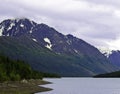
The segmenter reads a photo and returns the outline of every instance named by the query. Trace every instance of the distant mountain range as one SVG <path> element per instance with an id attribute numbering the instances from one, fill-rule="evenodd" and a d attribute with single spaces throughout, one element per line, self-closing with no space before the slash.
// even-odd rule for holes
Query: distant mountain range
<path id="1" fill-rule="evenodd" d="M 40 71 L 58 74 L 62 76 L 92 76 L 98 74 L 115 71 L 119 70 L 120 68 L 113 64 L 109 62 L 109 61 L 98 49 L 86 42 L 81 39 L 77 38 L 72 35 L 64 35 L 60 33 L 53 28 L 48 26 L 48 25 L 42 23 L 40 24 L 35 23 L 35 22 L 25 18 L 23 19 L 7 19 L 0 23 L 0 54 L 5 55 L 13 59 L 18 59 L 23 60 L 30 64 L 33 69 Z"/>
<path id="2" fill-rule="evenodd" d="M 101 53 L 105 56 L 106 56 L 109 61 L 113 64 L 120 67 L 120 51 L 118 50 L 114 50 L 104 49 L 100 49 Z"/>

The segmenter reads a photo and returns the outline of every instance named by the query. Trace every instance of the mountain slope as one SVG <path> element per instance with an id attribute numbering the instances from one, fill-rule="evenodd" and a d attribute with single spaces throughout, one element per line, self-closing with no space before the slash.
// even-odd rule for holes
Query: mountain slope
<path id="1" fill-rule="evenodd" d="M 120 66 L 120 51 L 118 50 L 112 50 L 105 48 L 103 49 L 99 49 L 104 56 L 106 56 L 106 57 L 113 65 Z"/>
<path id="2" fill-rule="evenodd" d="M 29 39 L 26 38 L 24 42 L 28 43 L 27 45 L 22 42 L 21 39 L 18 39 L 12 43 L 14 39 L 15 38 L 10 38 L 6 37 L 2 38 L 4 37 L 0 38 L 0 43 L 3 43 L 0 46 L 1 50 L 0 50 L 2 54 L 9 56 L 11 58 L 16 59 L 20 58 L 18 59 L 24 60 L 30 64 L 35 70 L 39 70 L 44 72 L 59 73 L 60 75 L 67 76 L 74 75 L 72 76 L 77 75 L 89 75 L 94 74 L 85 68 L 79 65 L 80 64 L 74 64 L 74 60 L 76 63 L 79 61 L 76 62 L 77 58 L 76 60 L 74 57 L 73 57 L 58 55 L 54 53 L 49 51 L 49 50 L 41 48 L 41 47 L 38 46 L 40 45 L 34 44 L 34 40 L 31 44 L 29 40 Z M 19 44 L 18 42 L 19 40 Z M 14 45 L 15 44 L 17 45 Z"/>
<path id="3" fill-rule="evenodd" d="M 118 50 L 116 51 L 112 51 L 112 53 L 110 54 L 108 59 L 115 65 L 120 66 L 120 51 Z"/>
<path id="4" fill-rule="evenodd" d="M 0 53 L 8 56 L 11 58 L 16 59 L 20 59 L 26 61 L 36 70 L 42 71 L 45 72 L 56 73 L 62 76 L 92 76 L 97 74 L 109 72 L 118 70 L 119 68 L 109 63 L 109 62 L 105 57 L 105 56 L 100 53 L 96 48 L 82 40 L 75 37 L 71 35 L 64 35 L 56 31 L 55 29 L 48 26 L 44 24 L 38 24 L 34 22 L 27 19 L 17 19 L 13 20 L 6 20 L 1 23 L 0 24 L 0 36 L 1 34 L 0 41 Z"/>
<path id="5" fill-rule="evenodd" d="M 116 72 L 107 73 L 105 74 L 100 74 L 93 77 L 102 78 L 120 78 L 120 71 L 116 71 Z"/>

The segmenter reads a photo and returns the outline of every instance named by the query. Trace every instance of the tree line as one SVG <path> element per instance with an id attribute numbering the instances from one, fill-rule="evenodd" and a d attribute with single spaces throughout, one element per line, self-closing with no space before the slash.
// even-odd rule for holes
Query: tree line
<path id="1" fill-rule="evenodd" d="M 18 60 L 12 60 L 9 58 L 4 56 L 0 56 L 0 80 L 1 82 L 6 81 L 18 81 L 24 79 L 42 79 L 44 77 L 60 77 L 55 74 L 52 74 L 40 72 L 36 71 L 31 68 L 29 64 L 25 63 L 24 61 Z"/>

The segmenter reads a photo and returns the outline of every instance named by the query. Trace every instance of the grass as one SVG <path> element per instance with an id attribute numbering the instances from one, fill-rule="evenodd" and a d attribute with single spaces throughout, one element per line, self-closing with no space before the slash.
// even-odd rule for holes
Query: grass
<path id="1" fill-rule="evenodd" d="M 39 79 L 35 80 L 31 79 L 32 80 L 28 80 L 16 81 L 12 81 L 8 82 L 0 83 L 0 94 L 33 94 L 39 92 L 49 91 L 53 89 L 47 88 L 46 88 L 38 86 L 39 85 L 48 84 L 50 83 Z"/>

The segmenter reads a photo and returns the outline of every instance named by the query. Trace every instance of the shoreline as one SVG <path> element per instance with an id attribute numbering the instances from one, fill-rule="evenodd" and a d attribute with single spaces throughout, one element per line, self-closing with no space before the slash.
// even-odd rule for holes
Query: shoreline
<path id="1" fill-rule="evenodd" d="M 31 80 L 27 80 L 17 81 L 12 81 L 0 83 L 0 94 L 34 94 L 35 93 L 49 91 L 53 89 L 43 87 L 39 85 L 51 84 L 52 83 L 39 79 L 34 79 L 36 80 L 32 79 Z"/>

